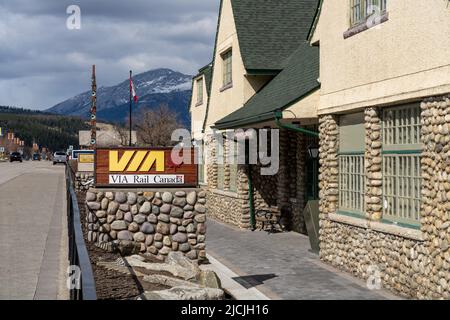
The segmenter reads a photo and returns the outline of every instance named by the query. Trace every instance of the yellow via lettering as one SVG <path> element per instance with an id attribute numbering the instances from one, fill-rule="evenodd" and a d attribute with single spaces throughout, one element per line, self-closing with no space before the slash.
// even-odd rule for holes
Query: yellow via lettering
<path id="1" fill-rule="evenodd" d="M 137 171 L 139 167 L 144 159 L 147 153 L 147 151 L 137 151 L 127 170 L 128 171 L 133 172 Z"/>
<path id="2" fill-rule="evenodd" d="M 156 171 L 161 172 L 165 170 L 165 155 L 164 151 L 152 151 L 150 152 L 149 152 L 147 157 L 144 162 L 139 171 L 143 172 L 150 171 L 150 170 L 155 163 L 156 163 Z"/>
<path id="3" fill-rule="evenodd" d="M 113 172 L 121 172 L 125 171 L 126 167 L 130 161 L 134 154 L 134 151 L 125 151 L 119 161 L 119 152 L 117 151 L 110 151 L 109 154 L 109 170 Z"/>
<path id="4" fill-rule="evenodd" d="M 165 155 L 164 151 L 131 151 L 133 150 L 124 151 L 123 155 L 119 158 L 119 153 L 116 149 L 109 152 L 109 171 L 114 172 L 125 172 L 123 171 L 136 172 L 138 171 L 143 172 L 149 172 L 154 165 L 156 167 L 156 171 L 160 172 L 164 172 L 165 168 Z"/>

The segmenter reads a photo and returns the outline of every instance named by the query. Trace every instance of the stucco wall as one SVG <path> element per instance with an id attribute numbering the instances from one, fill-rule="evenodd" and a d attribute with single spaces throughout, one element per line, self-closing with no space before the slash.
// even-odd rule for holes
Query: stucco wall
<path id="1" fill-rule="evenodd" d="M 375 105 L 433 95 L 445 94 L 450 91 L 450 22 L 450 11 L 445 0 L 411 0 L 409 1 L 387 1 L 388 21 L 345 39 L 342 34 L 349 29 L 349 7 L 346 1 L 324 1 L 321 14 L 313 40 L 320 43 L 320 69 L 321 91 L 319 114 L 335 112 L 371 105 Z"/>

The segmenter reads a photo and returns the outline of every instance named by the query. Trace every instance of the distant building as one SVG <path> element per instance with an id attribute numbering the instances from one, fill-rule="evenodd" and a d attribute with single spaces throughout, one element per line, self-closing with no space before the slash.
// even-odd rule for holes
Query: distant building
<path id="1" fill-rule="evenodd" d="M 107 147 L 128 146 L 129 136 L 129 132 L 123 133 L 119 132 L 111 127 L 110 129 L 106 130 L 101 130 L 97 131 L 97 147 Z M 91 130 L 84 130 L 79 132 L 79 144 L 81 148 L 86 148 L 90 147 L 91 143 Z M 137 141 L 137 135 L 136 131 L 132 131 L 132 145 L 135 145 Z"/>

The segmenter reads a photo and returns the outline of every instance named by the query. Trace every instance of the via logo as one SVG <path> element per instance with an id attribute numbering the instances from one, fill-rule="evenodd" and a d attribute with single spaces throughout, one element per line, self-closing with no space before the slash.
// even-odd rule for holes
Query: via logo
<path id="1" fill-rule="evenodd" d="M 71 5 L 67 7 L 66 12 L 69 16 L 66 21 L 66 25 L 67 29 L 72 30 L 77 30 L 81 29 L 81 10 L 79 6 L 77 5 Z"/>

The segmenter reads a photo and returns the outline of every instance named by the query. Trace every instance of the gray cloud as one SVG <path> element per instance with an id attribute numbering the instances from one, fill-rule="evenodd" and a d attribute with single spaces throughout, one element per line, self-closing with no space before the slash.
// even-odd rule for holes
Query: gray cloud
<path id="1" fill-rule="evenodd" d="M 90 66 L 96 63 L 98 72 L 98 85 L 109 86 L 125 79 L 131 67 L 136 74 L 155 68 L 165 67 L 193 75 L 198 68 L 209 62 L 211 58 L 216 27 L 219 0 L 103 0 L 59 1 L 51 0 L 0 0 L 0 105 L 12 105 L 36 109 L 45 109 L 63 100 L 88 89 L 90 85 Z M 76 3 L 81 9 L 81 30 L 67 30 L 66 25 L 66 7 Z"/>

